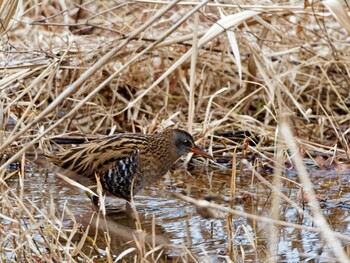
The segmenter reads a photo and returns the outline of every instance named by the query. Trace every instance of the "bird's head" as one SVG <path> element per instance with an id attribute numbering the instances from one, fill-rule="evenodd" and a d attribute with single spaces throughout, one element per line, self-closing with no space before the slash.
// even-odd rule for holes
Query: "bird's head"
<path id="1" fill-rule="evenodd" d="M 214 161 L 214 158 L 199 147 L 196 145 L 191 135 L 188 133 L 182 130 L 178 129 L 174 129 L 173 132 L 172 140 L 176 150 L 176 155 L 181 156 L 189 152 L 193 152 L 194 153 L 210 159 Z"/>

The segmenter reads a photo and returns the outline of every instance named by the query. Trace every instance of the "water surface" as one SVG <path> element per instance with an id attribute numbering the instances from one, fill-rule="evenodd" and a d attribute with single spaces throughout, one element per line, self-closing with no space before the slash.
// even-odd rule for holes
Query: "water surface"
<path id="1" fill-rule="evenodd" d="M 191 253 L 197 257 L 200 262 L 225 262 L 225 257 L 230 257 L 238 261 L 253 262 L 265 262 L 267 258 L 267 249 L 270 244 L 268 226 L 264 223 L 242 217 L 232 217 L 232 229 L 234 254 L 229 254 L 229 231 L 226 217 L 217 219 L 213 218 L 207 219 L 198 214 L 194 206 L 175 197 L 172 193 L 180 193 L 195 198 L 200 199 L 210 195 L 217 195 L 230 196 L 231 170 L 207 170 L 203 168 L 190 173 L 184 169 L 178 169 L 170 173 L 160 182 L 145 189 L 135 196 L 134 201 L 137 212 L 137 217 L 130 209 L 126 210 L 124 201 L 108 198 L 107 209 L 108 220 L 114 221 L 113 227 L 117 232 L 122 228 L 128 232 L 132 232 L 136 227 L 136 217 L 140 218 L 142 229 L 152 233 L 152 219 L 155 218 L 155 233 L 171 244 L 187 247 Z M 54 203 L 57 215 L 62 215 L 64 207 L 68 207 L 82 227 L 86 227 L 91 217 L 97 210 L 83 191 L 71 185 L 56 177 L 54 173 L 27 173 L 24 182 L 24 195 L 46 213 L 51 204 Z M 320 200 L 324 200 L 322 210 L 329 224 L 335 231 L 345 234 L 350 234 L 349 200 L 350 174 L 348 170 L 341 173 L 332 171 L 309 168 L 311 176 Z M 296 262 L 305 261 L 330 262 L 334 261 L 329 248 L 323 244 L 318 234 L 289 227 L 277 227 L 278 235 L 278 244 L 271 244 L 276 247 L 278 262 Z M 271 191 L 248 172 L 236 175 L 236 197 L 234 209 L 262 216 L 270 217 L 271 197 Z M 302 217 L 287 203 L 280 201 L 280 220 L 312 227 L 312 222 Z M 111 247 L 116 256 L 131 246 L 118 235 L 114 235 L 111 231 Z M 298 184 L 283 179 L 281 191 L 297 203 Z M 285 177 L 292 181 L 299 181 L 294 171 L 286 171 Z M 68 215 L 63 217 L 63 226 L 68 228 L 73 224 Z M 18 179 L 11 178 L 12 188 L 19 191 Z M 176 257 L 176 252 L 170 250 L 165 253 L 170 257 Z M 102 238 L 95 241 L 102 247 L 106 247 Z M 272 182 L 272 176 L 267 174 L 266 179 Z M 92 252 L 91 246 L 87 245 L 86 250 Z M 91 257 L 96 257 L 98 253 L 91 253 Z M 229 207 L 223 200 L 219 203 Z M 343 202 L 338 202 L 341 197 Z"/>

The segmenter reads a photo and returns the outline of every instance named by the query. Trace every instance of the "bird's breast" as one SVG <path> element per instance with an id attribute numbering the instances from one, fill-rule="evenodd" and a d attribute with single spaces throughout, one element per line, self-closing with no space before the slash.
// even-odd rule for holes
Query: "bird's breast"
<path id="1" fill-rule="evenodd" d="M 140 188 L 142 188 L 158 181 L 166 174 L 173 165 L 176 160 L 170 160 L 166 157 L 168 156 L 154 155 L 150 156 L 140 156 L 140 165 L 141 169 L 140 173 L 142 177 Z"/>

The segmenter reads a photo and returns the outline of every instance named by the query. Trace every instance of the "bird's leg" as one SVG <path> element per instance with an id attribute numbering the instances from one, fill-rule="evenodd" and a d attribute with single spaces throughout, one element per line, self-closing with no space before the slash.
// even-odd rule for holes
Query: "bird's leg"
<path id="1" fill-rule="evenodd" d="M 86 196 L 90 199 L 91 199 L 92 203 L 98 208 L 100 208 L 99 200 L 100 202 L 100 200 L 98 196 L 96 195 L 91 195 L 89 192 L 85 191 Z"/>
<path id="2" fill-rule="evenodd" d="M 99 197 L 94 195 L 91 197 L 91 199 L 94 205 L 95 205 L 98 209 L 100 205 L 99 204 Z"/>

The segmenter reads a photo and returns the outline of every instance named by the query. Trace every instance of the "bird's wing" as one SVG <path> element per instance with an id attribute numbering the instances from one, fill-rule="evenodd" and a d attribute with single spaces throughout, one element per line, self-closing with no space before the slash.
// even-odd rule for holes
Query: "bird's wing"
<path id="1" fill-rule="evenodd" d="M 140 162 L 139 161 L 139 150 L 137 149 L 132 152 L 129 156 L 122 158 L 117 159 L 113 164 L 111 168 L 110 168 L 101 175 L 101 182 L 103 187 L 109 192 L 115 195 L 123 198 L 129 201 L 131 196 L 133 186 L 138 186 L 140 178 L 138 174 Z"/>
<path id="2" fill-rule="evenodd" d="M 102 174 L 113 166 L 117 161 L 129 158 L 137 148 L 135 143 L 130 143 L 133 141 L 129 139 L 127 140 L 121 136 L 115 136 L 113 137 L 109 137 L 80 145 L 61 153 L 47 155 L 51 162 L 62 168 L 69 170 L 88 177 L 95 176 L 95 172 Z"/>

